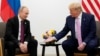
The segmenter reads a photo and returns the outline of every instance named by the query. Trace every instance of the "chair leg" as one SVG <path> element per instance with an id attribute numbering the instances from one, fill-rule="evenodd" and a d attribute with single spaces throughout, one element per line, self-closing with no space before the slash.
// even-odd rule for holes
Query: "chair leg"
<path id="1" fill-rule="evenodd" d="M 0 38 L 0 56 L 3 56 L 3 51 L 2 44 L 2 40 Z"/>
<path id="2" fill-rule="evenodd" d="M 98 55 L 99 56 L 100 56 L 100 50 Z"/>

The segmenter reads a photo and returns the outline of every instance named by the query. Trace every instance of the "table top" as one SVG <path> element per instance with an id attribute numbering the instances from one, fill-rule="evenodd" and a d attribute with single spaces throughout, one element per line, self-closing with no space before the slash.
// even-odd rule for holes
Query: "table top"
<path id="1" fill-rule="evenodd" d="M 49 43 L 41 42 L 40 45 L 45 46 L 57 46 L 63 44 L 60 42 Z"/>

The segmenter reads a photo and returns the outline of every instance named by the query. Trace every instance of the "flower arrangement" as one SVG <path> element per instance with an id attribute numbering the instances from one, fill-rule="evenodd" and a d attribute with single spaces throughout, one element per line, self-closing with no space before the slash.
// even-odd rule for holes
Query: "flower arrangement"
<path id="1" fill-rule="evenodd" d="M 45 39 L 46 39 L 55 35 L 56 33 L 57 32 L 53 29 L 49 30 L 42 34 L 44 40 Z"/>

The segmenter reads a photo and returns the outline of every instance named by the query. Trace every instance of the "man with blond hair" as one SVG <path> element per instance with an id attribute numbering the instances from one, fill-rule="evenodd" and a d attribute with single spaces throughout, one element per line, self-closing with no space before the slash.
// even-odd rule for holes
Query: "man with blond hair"
<path id="1" fill-rule="evenodd" d="M 32 38 L 30 28 L 30 23 L 28 19 L 27 21 L 27 19 L 29 12 L 28 8 L 24 6 L 22 6 L 19 10 L 18 16 L 15 16 L 11 18 L 7 21 L 6 27 L 5 38 L 5 47 L 7 48 L 8 56 L 15 56 L 15 52 L 16 48 L 19 48 L 22 53 L 29 53 L 30 55 L 31 56 L 37 56 L 37 41 L 36 40 Z"/>
<path id="2" fill-rule="evenodd" d="M 96 35 L 96 25 L 94 17 L 92 14 L 82 12 L 82 9 L 80 4 L 78 3 L 74 3 L 70 4 L 69 8 L 71 16 L 70 14 L 66 19 L 66 23 L 63 29 L 57 34 L 53 37 L 51 37 L 44 41 L 46 42 L 57 41 L 64 37 L 69 31 L 71 31 L 71 35 L 70 38 L 69 38 L 62 43 L 62 46 L 65 52 L 66 56 L 74 56 L 74 51 L 77 50 L 82 51 L 86 51 L 88 56 L 95 56 L 96 52 L 95 46 L 96 48 L 98 45 L 98 43 Z"/>

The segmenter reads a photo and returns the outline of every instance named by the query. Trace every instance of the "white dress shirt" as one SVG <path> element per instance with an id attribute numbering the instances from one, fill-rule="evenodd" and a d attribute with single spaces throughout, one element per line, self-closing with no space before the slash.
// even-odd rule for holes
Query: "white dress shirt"
<path id="1" fill-rule="evenodd" d="M 18 15 L 19 27 L 18 38 L 18 40 L 20 40 L 21 30 L 21 19 Z"/>
<path id="2" fill-rule="evenodd" d="M 80 27 L 81 27 L 81 23 L 82 17 L 82 13 L 80 13 L 80 15 L 76 18 L 75 19 L 75 36 L 76 34 L 77 35 L 77 27 L 76 26 L 77 25 L 76 21 L 78 21 L 80 23 Z M 78 37 L 76 35 L 76 38 L 77 40 L 77 38 Z"/>
<path id="3" fill-rule="evenodd" d="M 21 21 L 22 21 L 20 17 L 18 16 L 19 23 L 19 27 L 18 38 L 19 42 L 21 39 L 20 40 L 21 31 Z M 28 42 L 26 40 L 24 43 L 28 44 Z"/>

